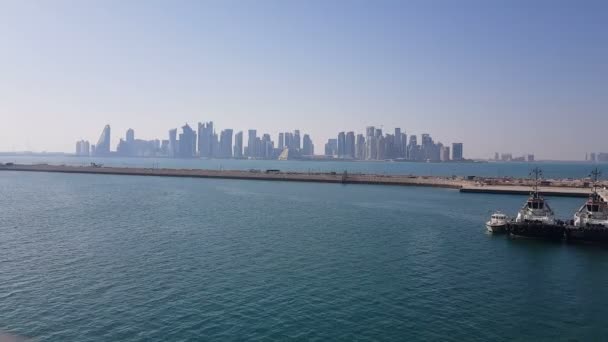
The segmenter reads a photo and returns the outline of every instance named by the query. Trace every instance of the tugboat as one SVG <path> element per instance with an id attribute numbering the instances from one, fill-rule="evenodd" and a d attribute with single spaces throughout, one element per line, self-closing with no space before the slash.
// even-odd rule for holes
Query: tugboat
<path id="1" fill-rule="evenodd" d="M 486 222 L 486 227 L 489 232 L 494 233 L 501 233 L 506 231 L 507 224 L 508 220 L 508 217 L 504 214 L 499 211 L 496 212 L 491 215 L 490 221 Z"/>
<path id="2" fill-rule="evenodd" d="M 591 174 L 593 181 L 593 190 L 585 204 L 574 214 L 574 218 L 570 225 L 566 229 L 566 238 L 570 241 L 601 242 L 608 242 L 608 204 L 597 191 L 598 183 L 598 179 L 602 173 L 596 168 Z"/>
<path id="3" fill-rule="evenodd" d="M 534 175 L 535 179 L 534 186 L 529 198 L 519 212 L 515 220 L 507 223 L 507 229 L 512 236 L 539 238 L 555 240 L 561 240 L 564 236 L 564 223 L 556 219 L 553 211 L 547 202 L 540 194 L 538 190 L 539 181 L 542 176 L 542 172 L 539 168 L 535 168 L 530 175 Z"/>

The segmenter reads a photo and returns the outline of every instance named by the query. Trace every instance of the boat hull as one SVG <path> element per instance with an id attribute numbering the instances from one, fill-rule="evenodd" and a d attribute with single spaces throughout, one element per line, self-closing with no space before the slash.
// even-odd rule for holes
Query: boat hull
<path id="1" fill-rule="evenodd" d="M 563 225 L 555 224 L 549 224 L 534 222 L 512 222 L 507 224 L 507 229 L 510 234 L 514 236 L 553 240 L 562 240 L 565 235 L 565 228 Z"/>
<path id="2" fill-rule="evenodd" d="M 487 227 L 488 232 L 495 233 L 505 233 L 507 230 L 507 225 L 505 224 L 498 225 L 486 224 L 486 229 Z"/>
<path id="3" fill-rule="evenodd" d="M 580 227 L 570 226 L 565 229 L 566 240 L 573 242 L 580 242 L 603 243 L 608 243 L 608 227 Z"/>

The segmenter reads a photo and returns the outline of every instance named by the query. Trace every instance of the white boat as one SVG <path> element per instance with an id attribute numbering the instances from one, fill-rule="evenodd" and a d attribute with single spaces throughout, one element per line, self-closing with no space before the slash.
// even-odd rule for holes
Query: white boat
<path id="1" fill-rule="evenodd" d="M 575 213 L 573 223 L 574 227 L 587 227 L 608 228 L 608 204 L 597 191 L 597 183 L 600 173 L 597 169 L 591 174 L 595 177 L 594 182 L 593 190 L 585 204 Z"/>
<path id="2" fill-rule="evenodd" d="M 508 219 L 507 215 L 504 214 L 500 212 L 494 212 L 496 213 L 492 214 L 490 220 L 486 222 L 486 227 L 489 232 L 496 233 L 503 232 L 506 230 Z"/>
<path id="3" fill-rule="evenodd" d="M 549 225 L 552 225 L 556 223 L 555 214 L 545 199 L 540 194 L 538 188 L 539 180 L 542 175 L 542 171 L 536 167 L 532 172 L 535 177 L 535 182 L 533 190 L 525 204 L 519 211 L 515 221 L 517 223 L 537 223 Z"/>

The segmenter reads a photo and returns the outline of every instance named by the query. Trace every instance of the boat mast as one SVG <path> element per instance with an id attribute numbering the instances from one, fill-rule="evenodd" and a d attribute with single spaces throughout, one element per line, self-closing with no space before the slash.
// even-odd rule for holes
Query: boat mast
<path id="1" fill-rule="evenodd" d="M 601 175 L 601 171 L 597 168 L 596 168 L 591 172 L 590 176 L 593 182 L 593 193 L 596 194 L 597 192 L 598 180 Z"/>
<path id="2" fill-rule="evenodd" d="M 539 181 L 541 177 L 542 179 L 542 171 L 540 168 L 536 167 L 530 172 L 529 176 L 534 176 L 533 196 L 535 198 L 539 198 L 538 190 L 539 186 Z"/>

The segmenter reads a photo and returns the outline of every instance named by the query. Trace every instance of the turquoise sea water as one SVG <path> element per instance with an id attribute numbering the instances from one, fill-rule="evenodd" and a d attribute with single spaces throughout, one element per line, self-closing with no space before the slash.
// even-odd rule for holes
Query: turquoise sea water
<path id="1" fill-rule="evenodd" d="M 452 341 L 523 340 L 604 340 L 608 335 L 605 319 L 608 313 L 608 249 L 600 247 L 571 245 L 487 235 L 484 225 L 490 211 L 500 208 L 513 215 L 526 198 L 507 195 L 463 194 L 453 190 L 429 188 L 115 176 L 1 172 L 0 183 L 0 330 L 45 341 L 171 341 L 316 340 L 371 341 L 438 340 Z M 559 215 L 568 216 L 579 206 L 581 199 L 555 198 L 550 201 Z"/>
<path id="2" fill-rule="evenodd" d="M 428 163 L 406 162 L 387 162 L 301 161 L 240 160 L 220 159 L 182 159 L 160 158 L 103 158 L 65 157 L 50 156 L 44 157 L 20 156 L 0 156 L 0 162 L 11 162 L 25 164 L 45 163 L 59 165 L 88 165 L 93 162 L 108 166 L 131 167 L 163 168 L 220 169 L 238 170 L 259 169 L 279 169 L 284 171 L 315 172 L 341 172 L 345 170 L 352 173 L 390 174 L 444 176 L 464 176 L 505 177 L 528 177 L 531 169 L 538 166 L 542 169 L 546 178 L 582 178 L 588 176 L 593 168 L 598 168 L 608 175 L 608 164 L 604 163 L 597 164 L 582 162 L 548 162 L 526 163 L 505 163 L 501 162 L 483 163 Z"/>

